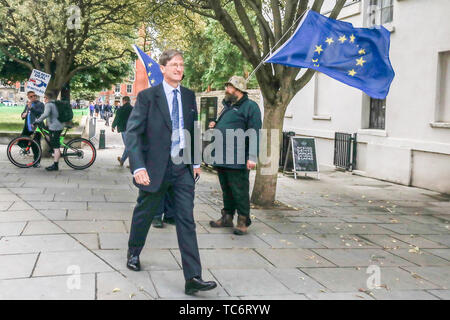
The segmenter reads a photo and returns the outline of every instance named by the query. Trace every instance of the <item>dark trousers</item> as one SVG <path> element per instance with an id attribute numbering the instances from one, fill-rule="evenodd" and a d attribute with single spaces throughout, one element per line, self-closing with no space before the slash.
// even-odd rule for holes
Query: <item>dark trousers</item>
<path id="1" fill-rule="evenodd" d="M 175 214 L 173 211 L 174 211 L 174 207 L 172 197 L 171 199 L 170 193 L 166 193 L 166 194 L 162 200 L 157 212 L 155 216 L 155 218 L 162 218 L 164 214 L 164 218 L 174 218 Z"/>
<path id="2" fill-rule="evenodd" d="M 238 215 L 246 216 L 249 224 L 250 222 L 250 210 L 249 187 L 249 170 L 245 169 L 232 169 L 217 167 L 218 175 L 223 195 L 224 208 L 223 209 L 227 214 L 234 215 L 237 210 Z"/>
<path id="3" fill-rule="evenodd" d="M 25 124 L 22 132 L 22 136 L 26 136 L 30 137 L 33 132 L 28 130 L 28 129 Z M 39 151 L 37 147 L 33 145 L 32 144 L 32 148 L 34 160 L 36 160 L 38 157 Z M 41 135 L 40 133 L 36 133 L 33 140 L 36 141 L 39 146 L 41 145 Z"/>
<path id="4" fill-rule="evenodd" d="M 174 208 L 177 237 L 182 260 L 183 272 L 186 280 L 196 277 L 201 277 L 201 266 L 196 233 L 196 225 L 194 221 L 193 212 L 195 192 L 195 184 L 191 173 L 186 165 L 174 165 L 170 159 L 163 181 L 159 190 L 152 193 L 140 190 L 136 205 L 133 214 L 129 241 L 128 243 L 129 249 L 133 255 L 139 255 L 143 247 L 153 218 L 157 212 L 166 193 L 168 192 L 173 200 Z"/>

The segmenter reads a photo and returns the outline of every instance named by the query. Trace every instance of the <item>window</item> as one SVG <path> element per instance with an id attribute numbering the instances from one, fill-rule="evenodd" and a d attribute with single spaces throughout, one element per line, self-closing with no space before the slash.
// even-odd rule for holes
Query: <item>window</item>
<path id="1" fill-rule="evenodd" d="M 115 89 L 115 93 L 120 93 L 121 90 L 120 85 L 121 84 L 116 84 Z"/>
<path id="2" fill-rule="evenodd" d="M 20 85 L 20 92 L 23 92 L 21 93 L 25 92 L 25 86 L 24 82 L 21 82 Z"/>
<path id="3" fill-rule="evenodd" d="M 133 87 L 133 85 L 131 84 L 127 84 L 127 93 L 132 93 Z"/>
<path id="4" fill-rule="evenodd" d="M 439 52 L 438 84 L 437 91 L 437 108 L 436 121 L 441 122 L 450 123 L 450 51 Z"/>
<path id="5" fill-rule="evenodd" d="M 379 129 L 384 130 L 385 128 L 385 123 L 386 99 L 383 100 L 370 98 L 370 108 L 369 125 L 369 129 Z"/>
<path id="6" fill-rule="evenodd" d="M 393 4 L 393 0 L 370 0 L 369 5 L 367 9 L 368 18 L 367 23 L 368 27 L 390 23 L 393 21 L 393 11 L 394 7 Z"/>

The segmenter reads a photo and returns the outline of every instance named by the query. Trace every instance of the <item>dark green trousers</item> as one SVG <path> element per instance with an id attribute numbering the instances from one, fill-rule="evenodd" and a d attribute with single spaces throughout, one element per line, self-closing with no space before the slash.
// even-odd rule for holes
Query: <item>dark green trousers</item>
<path id="1" fill-rule="evenodd" d="M 249 183 L 249 170 L 245 169 L 231 169 L 219 167 L 216 167 L 223 195 L 224 206 L 223 211 L 228 214 L 233 215 L 237 212 L 240 215 L 247 217 L 247 225 L 251 225 L 250 214 Z"/>

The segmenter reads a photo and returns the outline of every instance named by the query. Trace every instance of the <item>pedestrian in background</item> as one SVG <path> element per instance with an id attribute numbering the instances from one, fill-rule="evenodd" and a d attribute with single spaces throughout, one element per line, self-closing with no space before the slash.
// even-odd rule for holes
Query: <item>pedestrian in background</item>
<path id="1" fill-rule="evenodd" d="M 130 98 L 126 95 L 123 99 L 124 103 L 122 107 L 118 108 L 114 120 L 112 124 L 112 132 L 115 132 L 115 128 L 117 127 L 117 132 L 121 133 L 125 148 L 122 155 L 117 158 L 121 167 L 128 158 L 128 151 L 126 145 L 126 132 L 128 119 L 132 111 L 132 106 L 130 103 Z"/>
<path id="2" fill-rule="evenodd" d="M 92 103 L 91 101 L 89 107 L 90 113 L 90 117 L 92 118 L 94 114 L 95 108 L 93 101 Z"/>

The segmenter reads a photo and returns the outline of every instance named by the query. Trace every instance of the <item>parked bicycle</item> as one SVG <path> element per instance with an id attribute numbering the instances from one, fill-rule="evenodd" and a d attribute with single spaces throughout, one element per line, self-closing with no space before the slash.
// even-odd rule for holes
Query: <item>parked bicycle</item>
<path id="1" fill-rule="evenodd" d="M 39 144 L 33 140 L 34 136 L 39 133 L 43 136 L 46 142 L 50 147 L 50 132 L 41 125 L 38 124 L 34 132 L 30 137 L 26 136 L 22 136 L 14 139 L 10 142 L 7 148 L 7 155 L 12 164 L 21 168 L 28 168 L 39 162 L 42 156 L 42 150 Z M 77 170 L 82 170 L 90 167 L 96 161 L 96 148 L 89 140 L 82 138 L 71 139 L 66 144 L 64 141 L 66 135 L 71 126 L 65 126 L 65 129 L 60 138 L 60 144 L 64 149 L 61 155 L 68 166 Z"/>

